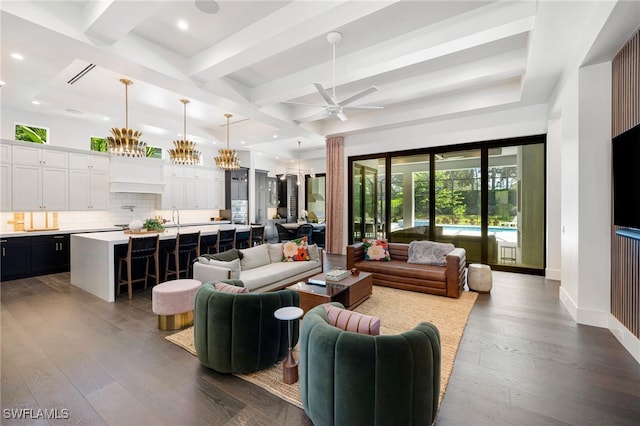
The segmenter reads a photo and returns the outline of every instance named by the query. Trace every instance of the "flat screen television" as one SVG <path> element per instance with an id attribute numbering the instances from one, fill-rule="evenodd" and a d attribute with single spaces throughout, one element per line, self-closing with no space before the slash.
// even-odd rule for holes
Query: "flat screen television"
<path id="1" fill-rule="evenodd" d="M 624 227 L 640 229 L 640 124 L 612 139 L 612 149 L 613 185 L 614 225 Z"/>

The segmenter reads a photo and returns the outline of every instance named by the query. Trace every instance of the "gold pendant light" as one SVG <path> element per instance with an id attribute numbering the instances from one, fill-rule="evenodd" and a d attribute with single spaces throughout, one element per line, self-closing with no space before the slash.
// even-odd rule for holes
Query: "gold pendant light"
<path id="1" fill-rule="evenodd" d="M 142 133 L 139 131 L 128 128 L 128 86 L 134 83 L 127 79 L 120 79 L 120 81 L 125 87 L 125 127 L 121 129 L 119 128 L 112 128 L 110 130 L 113 135 L 107 137 L 108 148 L 110 153 L 115 155 L 133 157 L 146 157 L 146 143 L 139 140 Z"/>
<path id="2" fill-rule="evenodd" d="M 238 170 L 240 167 L 240 163 L 237 152 L 229 148 L 229 119 L 233 116 L 227 113 L 225 116 L 227 119 L 227 149 L 219 149 L 219 156 L 215 157 L 214 158 L 217 167 L 224 170 Z"/>
<path id="3" fill-rule="evenodd" d="M 200 152 L 196 150 L 196 143 L 187 140 L 186 123 L 186 106 L 190 101 L 186 99 L 181 99 L 180 102 L 182 102 L 184 106 L 184 118 L 183 139 L 174 141 L 173 140 L 174 148 L 168 150 L 171 162 L 177 164 L 185 164 L 190 165 L 199 164 L 200 158 Z"/>

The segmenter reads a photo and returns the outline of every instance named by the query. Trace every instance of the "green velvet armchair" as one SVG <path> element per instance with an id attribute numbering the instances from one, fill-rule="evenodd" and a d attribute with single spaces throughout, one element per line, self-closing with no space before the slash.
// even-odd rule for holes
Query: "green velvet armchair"
<path id="1" fill-rule="evenodd" d="M 194 321 L 194 345 L 201 364 L 218 372 L 225 373 L 247 373 L 270 367 L 286 356 L 288 349 L 288 323 L 274 318 L 274 312 L 281 307 L 290 306 L 299 306 L 299 295 L 296 291 L 287 290 L 265 293 L 232 294 L 217 291 L 212 283 L 206 283 L 198 291 L 195 298 Z M 294 320 L 292 330 L 293 345 L 297 344 L 299 333 L 299 322 Z"/>
<path id="2" fill-rule="evenodd" d="M 306 413 L 316 426 L 341 425 L 431 425 L 435 419 L 439 402 L 441 349 L 439 331 L 433 324 L 422 322 L 412 330 L 396 335 L 385 335 L 373 336 L 344 331 L 329 324 L 325 310 L 321 305 L 307 312 L 302 322 L 300 334 L 300 388 L 302 402 Z M 342 307 L 338 302 L 333 304 Z"/>

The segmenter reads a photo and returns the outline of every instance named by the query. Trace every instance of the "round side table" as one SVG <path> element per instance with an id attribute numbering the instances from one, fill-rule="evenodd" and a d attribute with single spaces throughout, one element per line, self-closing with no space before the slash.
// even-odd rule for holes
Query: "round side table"
<path id="1" fill-rule="evenodd" d="M 274 313 L 275 318 L 285 321 L 288 321 L 288 354 L 283 364 L 283 379 L 285 384 L 292 384 L 298 382 L 298 361 L 293 357 L 292 348 L 292 321 L 299 319 L 304 313 L 300 307 L 290 306 L 277 309 Z"/>
<path id="2" fill-rule="evenodd" d="M 489 265 L 479 264 L 473 263 L 468 266 L 467 281 L 470 290 L 482 293 L 489 293 L 492 288 L 492 272 Z"/>

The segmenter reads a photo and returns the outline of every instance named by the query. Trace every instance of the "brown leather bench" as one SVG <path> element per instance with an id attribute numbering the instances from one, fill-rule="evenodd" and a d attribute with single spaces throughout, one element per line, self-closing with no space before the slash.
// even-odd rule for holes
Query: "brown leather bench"
<path id="1" fill-rule="evenodd" d="M 446 255 L 446 266 L 439 266 L 407 263 L 409 243 L 388 243 L 391 261 L 365 261 L 363 243 L 356 243 L 347 246 L 347 269 L 356 268 L 373 274 L 373 284 L 401 289 L 445 296 L 455 298 L 459 297 L 464 286 L 465 280 L 466 252 L 461 248 L 457 248 Z"/>

